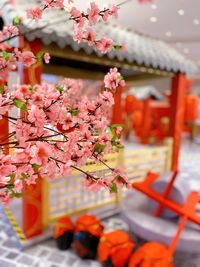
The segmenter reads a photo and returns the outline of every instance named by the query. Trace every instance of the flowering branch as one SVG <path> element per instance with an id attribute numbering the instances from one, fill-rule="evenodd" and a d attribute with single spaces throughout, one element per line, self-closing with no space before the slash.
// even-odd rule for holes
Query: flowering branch
<path id="1" fill-rule="evenodd" d="M 82 172 L 86 177 L 86 184 L 90 189 L 99 188 L 100 185 L 107 188 L 112 192 L 114 184 L 119 184 L 119 174 L 112 168 L 103 160 L 104 154 L 118 149 L 120 144 L 119 131 L 113 130 L 119 126 L 109 126 L 109 112 L 110 108 L 114 103 L 112 92 L 119 86 L 124 86 L 124 82 L 119 72 L 114 67 L 105 77 L 105 90 L 95 99 L 89 99 L 88 97 L 80 95 L 82 84 L 69 79 L 65 79 L 56 85 L 47 84 L 31 86 L 27 85 L 15 85 L 13 93 L 8 92 L 6 87 L 1 91 L 0 98 L 0 117 L 13 121 L 15 123 L 12 127 L 12 133 L 3 137 L 4 142 L 0 143 L 0 148 L 3 152 L 7 146 L 16 148 L 12 156 L 8 155 L 0 154 L 0 185 L 3 184 L 4 194 L 4 199 L 15 195 L 21 193 L 24 183 L 30 184 L 35 182 L 38 176 L 54 178 L 58 175 L 66 176 L 70 174 L 72 168 Z M 85 165 L 88 158 L 104 164 L 113 174 L 106 178 L 98 177 L 94 176 L 90 173 L 83 171 L 80 167 Z M 7 115 L 14 107 L 22 110 L 25 114 L 25 119 L 17 117 L 17 118 Z M 124 179 L 123 185 L 127 186 L 128 182 Z"/>

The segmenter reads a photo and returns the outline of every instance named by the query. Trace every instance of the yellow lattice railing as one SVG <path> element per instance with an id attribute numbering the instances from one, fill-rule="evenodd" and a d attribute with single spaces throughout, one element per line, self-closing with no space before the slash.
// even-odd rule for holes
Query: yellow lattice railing
<path id="1" fill-rule="evenodd" d="M 83 180 L 84 182 L 83 175 L 75 170 L 69 177 L 61 178 L 57 178 L 50 181 L 44 178 L 43 185 L 43 223 L 45 228 L 49 226 L 50 223 L 65 215 L 69 215 L 69 216 L 84 212 L 111 204 L 117 205 L 123 193 L 116 194 L 110 194 L 107 190 L 103 189 L 98 192 L 91 192 L 86 188 L 84 187 Z M 132 181 L 136 179 L 143 179 L 149 170 L 153 170 L 162 173 L 170 169 L 171 161 L 171 142 L 162 147 L 152 147 L 144 149 L 134 150 L 125 150 L 119 153 L 112 153 L 105 156 L 105 160 L 112 168 L 120 165 L 124 167 L 128 177 Z M 98 176 L 103 177 L 109 174 L 109 170 L 102 164 L 96 164 L 91 161 L 89 161 L 83 169 L 86 171 L 95 172 Z"/>

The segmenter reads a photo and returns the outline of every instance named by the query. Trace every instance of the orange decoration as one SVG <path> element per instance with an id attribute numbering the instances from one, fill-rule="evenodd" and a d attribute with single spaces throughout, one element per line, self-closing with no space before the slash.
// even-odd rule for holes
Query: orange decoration
<path id="1" fill-rule="evenodd" d="M 74 230 L 74 226 L 72 220 L 68 217 L 62 217 L 64 218 L 59 219 L 56 224 L 55 227 L 54 233 L 54 237 L 57 238 L 61 236 L 67 231 L 69 231 L 73 232 Z"/>
<path id="2" fill-rule="evenodd" d="M 88 232 L 93 235 L 97 237 L 98 239 L 101 236 L 104 228 L 100 221 L 99 221 L 95 215 L 91 215 L 87 214 L 86 215 L 82 215 L 77 218 L 75 230 L 76 234 L 78 232 L 84 231 Z"/>
<path id="3" fill-rule="evenodd" d="M 143 115 L 141 110 L 137 110 L 133 112 L 132 118 L 132 122 L 133 128 L 138 129 L 140 127 L 141 127 Z"/>
<path id="4" fill-rule="evenodd" d="M 194 95 L 190 95 L 186 97 L 186 101 L 185 114 L 185 121 L 187 122 L 191 122 L 195 121 L 198 117 L 198 112 L 199 100 L 198 96 Z"/>
<path id="5" fill-rule="evenodd" d="M 135 245 L 133 241 L 129 238 L 129 236 L 126 232 L 119 230 L 105 234 L 103 234 L 100 240 L 100 242 L 98 248 L 98 256 L 99 260 L 103 265 L 110 258 L 112 263 L 114 267 L 125 267 L 130 257 L 132 252 Z"/>
<path id="6" fill-rule="evenodd" d="M 132 255 L 128 265 L 128 267 L 138 267 L 136 266 L 145 267 L 173 267 L 173 260 L 165 246 L 157 242 L 148 242 L 142 246 Z"/>
<path id="7" fill-rule="evenodd" d="M 60 131 L 62 133 L 69 133 L 74 131 L 75 129 L 75 127 L 72 127 L 67 130 L 65 130 L 63 129 L 63 125 L 59 123 L 58 122 L 56 126 L 59 132 Z"/>
<path id="8" fill-rule="evenodd" d="M 130 114 L 131 113 L 134 111 L 136 102 L 137 102 L 136 98 L 132 95 L 128 95 L 125 100 L 125 109 L 126 113 Z"/>
<path id="9" fill-rule="evenodd" d="M 119 86 L 116 90 L 117 91 L 113 94 L 114 98 L 114 104 L 112 108 L 112 118 L 111 120 L 112 124 L 122 124 L 123 122 L 123 109 L 122 92 L 122 87 Z"/>

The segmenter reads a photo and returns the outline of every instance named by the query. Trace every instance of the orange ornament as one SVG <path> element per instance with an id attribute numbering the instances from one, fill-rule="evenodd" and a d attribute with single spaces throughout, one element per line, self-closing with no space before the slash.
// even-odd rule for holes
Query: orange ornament
<path id="1" fill-rule="evenodd" d="M 54 237 L 57 238 L 64 234 L 66 231 L 70 231 L 72 232 L 74 231 L 74 227 L 73 223 L 69 217 L 62 217 L 64 218 L 60 218 L 55 225 L 54 233 Z"/>
<path id="2" fill-rule="evenodd" d="M 110 260 L 113 266 L 116 267 L 125 267 L 132 253 L 133 249 L 135 245 L 133 241 L 129 238 L 129 236 L 126 232 L 119 230 L 118 230 L 108 233 L 102 235 L 98 248 L 98 257 L 103 266 Z"/>
<path id="3" fill-rule="evenodd" d="M 78 217 L 76 223 L 75 232 L 78 233 L 76 232 L 86 231 L 99 238 L 100 237 L 102 233 L 104 228 L 100 221 L 98 219 L 95 215 L 91 215 L 87 214 L 86 215 L 82 215 Z"/>
<path id="4" fill-rule="evenodd" d="M 156 242 L 148 242 L 139 248 L 131 257 L 129 262 L 128 267 L 174 267 L 172 256 L 170 255 L 168 250 L 163 244 Z"/>
<path id="5" fill-rule="evenodd" d="M 54 239 L 56 240 L 57 246 L 60 250 L 65 250 L 69 248 L 70 247 L 73 240 L 74 225 L 69 217 L 64 217 L 60 219 L 59 219 L 55 225 L 54 232 Z"/>

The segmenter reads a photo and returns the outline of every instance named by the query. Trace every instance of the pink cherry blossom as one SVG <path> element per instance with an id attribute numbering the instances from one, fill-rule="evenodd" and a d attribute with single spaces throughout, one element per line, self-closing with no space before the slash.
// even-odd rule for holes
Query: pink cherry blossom
<path id="1" fill-rule="evenodd" d="M 95 41 L 95 36 L 94 32 L 90 29 L 88 29 L 86 33 L 86 36 L 85 37 L 89 46 L 93 46 Z"/>
<path id="2" fill-rule="evenodd" d="M 125 83 L 121 75 L 118 71 L 117 68 L 113 68 L 113 69 L 111 68 L 109 73 L 104 77 L 104 81 L 105 87 L 111 89 L 109 90 L 114 90 L 119 86 L 125 87 Z"/>
<path id="3" fill-rule="evenodd" d="M 0 192 L 0 204 L 1 202 L 4 206 L 8 206 L 10 202 L 11 199 L 10 194 L 9 194 L 5 192 Z"/>
<path id="4" fill-rule="evenodd" d="M 113 18 L 117 18 L 118 16 L 119 7 L 117 5 L 111 4 L 109 6 L 109 10 L 111 13 L 113 17 Z"/>
<path id="5" fill-rule="evenodd" d="M 50 61 L 50 57 L 49 53 L 45 53 L 44 56 L 44 60 L 47 65 Z"/>
<path id="6" fill-rule="evenodd" d="M 29 67 L 35 63 L 36 63 L 36 60 L 34 55 L 33 52 L 29 51 L 25 51 L 20 54 L 20 59 L 19 57 L 20 61 L 22 61 L 24 65 L 24 66 Z"/>
<path id="7" fill-rule="evenodd" d="M 18 193 L 21 193 L 23 188 L 23 181 L 20 179 L 15 179 L 14 184 L 15 191 Z"/>
<path id="8" fill-rule="evenodd" d="M 2 137 L 14 150 L 12 156 L 4 154 L 8 146 L 1 144 L 0 150 L 0 203 L 8 203 L 11 198 L 23 191 L 23 186 L 35 183 L 39 176 L 53 178 L 59 175 L 68 176 L 74 167 L 86 176 L 86 184 L 90 190 L 96 191 L 103 187 L 110 191 L 114 182 L 119 186 L 129 186 L 126 177 L 121 171 L 110 168 L 111 175 L 105 178 L 93 176 L 93 174 L 89 174 L 81 169 L 86 163 L 88 159 L 98 162 L 104 162 L 104 154 L 116 150 L 120 142 L 120 134 L 109 127 L 112 106 L 114 102 L 112 91 L 119 86 L 123 86 L 124 82 L 117 69 L 111 69 L 104 79 L 106 88 L 95 98 L 87 94 L 83 94 L 83 83 L 79 80 L 65 79 L 56 85 L 47 83 L 32 85 L 14 85 L 11 93 L 6 86 L 1 87 L 0 100 L 0 118 L 7 116 L 11 124 L 9 136 Z M 114 47 L 112 40 L 101 36 L 97 39 L 92 26 L 101 20 L 106 21 L 111 17 L 116 18 L 118 14 L 118 6 L 110 4 L 108 9 L 101 10 L 93 1 L 85 13 L 74 7 L 67 7 L 70 13 L 69 19 L 74 23 L 74 41 L 79 42 L 85 42 L 104 53 L 111 51 Z M 25 67 L 29 67 L 43 58 L 45 63 L 49 63 L 50 57 L 49 53 L 45 53 L 41 59 L 40 53 L 36 55 L 31 51 L 21 51 L 22 48 L 12 48 L 7 40 L 18 34 L 18 27 L 11 25 L 6 25 L 0 33 L 0 51 L 5 50 L 0 60 L 0 78 L 6 82 L 10 71 L 16 70 L 19 61 Z M 27 17 L 36 21 L 42 18 L 43 11 L 50 8 L 64 8 L 64 0 L 42 0 L 39 6 L 27 9 Z M 8 112 L 17 108 L 23 110 L 23 116 L 10 117 Z M 75 1 L 67 0 L 68 5 Z M 112 142 L 114 136 L 117 141 Z"/>
<path id="9" fill-rule="evenodd" d="M 12 35 L 18 35 L 19 31 L 17 27 L 12 25 L 7 25 L 9 26 L 4 26 L 3 31 L 4 35 L 7 37 L 11 36 Z"/>
<path id="10" fill-rule="evenodd" d="M 69 176 L 69 175 L 71 172 L 71 166 L 72 162 L 70 161 L 69 160 L 66 164 L 62 164 L 60 168 L 60 173 L 65 177 Z"/>
<path id="11" fill-rule="evenodd" d="M 28 116 L 28 120 L 33 123 L 37 126 L 42 127 L 44 126 L 45 118 L 45 114 L 43 110 L 38 108 L 36 105 L 32 105 L 30 110 L 29 111 Z"/>
<path id="12" fill-rule="evenodd" d="M 98 7 L 95 2 L 91 2 L 93 3 L 90 3 L 90 8 L 87 10 L 88 14 L 88 19 L 91 25 L 96 24 L 100 18 L 99 13 L 100 11 Z"/>
<path id="13" fill-rule="evenodd" d="M 31 164 L 37 164 L 39 165 L 46 164 L 47 160 L 47 159 L 51 154 L 52 150 L 51 152 L 50 146 L 46 143 L 42 142 L 36 142 L 36 144 L 30 147 L 30 156 L 33 158 L 30 161 Z"/>
<path id="14" fill-rule="evenodd" d="M 113 41 L 110 39 L 103 37 L 97 42 L 96 47 L 97 49 L 101 51 L 101 52 L 105 54 L 106 53 L 110 52 L 113 48 Z"/>
<path id="15" fill-rule="evenodd" d="M 3 178 L 3 182 L 4 180 L 3 176 L 4 177 L 8 176 L 17 169 L 16 168 L 13 164 L 12 166 L 12 163 L 11 156 L 10 155 L 0 154 L 0 181 L 1 183 Z"/>
<path id="16" fill-rule="evenodd" d="M 74 28 L 74 38 L 73 36 L 74 41 L 75 41 L 79 43 L 83 40 L 83 34 L 82 30 L 77 23 L 76 25 L 75 23 Z"/>
<path id="17" fill-rule="evenodd" d="M 53 0 L 55 1 L 49 0 L 44 0 L 44 5 L 49 8 L 53 8 L 51 7 L 58 8 L 64 8 L 64 0 Z"/>
<path id="18" fill-rule="evenodd" d="M 112 106 L 114 104 L 114 100 L 113 95 L 112 93 L 108 91 L 105 91 L 101 94 L 100 95 L 98 101 L 100 104 L 109 105 L 107 106 Z"/>
<path id="19" fill-rule="evenodd" d="M 43 11 L 40 7 L 35 7 L 33 8 L 29 8 L 26 10 L 27 14 L 27 17 L 34 20 L 39 21 L 37 20 L 41 19 Z"/>
<path id="20" fill-rule="evenodd" d="M 87 177 L 87 179 L 85 181 L 85 185 L 87 188 L 89 190 L 93 192 L 98 192 L 102 186 L 103 185 L 103 181 L 100 179 L 94 180 L 89 177 Z"/>

